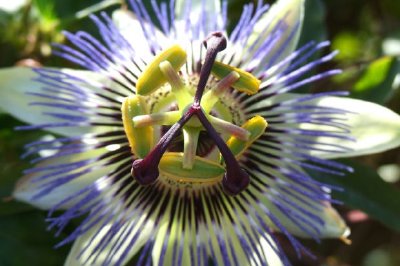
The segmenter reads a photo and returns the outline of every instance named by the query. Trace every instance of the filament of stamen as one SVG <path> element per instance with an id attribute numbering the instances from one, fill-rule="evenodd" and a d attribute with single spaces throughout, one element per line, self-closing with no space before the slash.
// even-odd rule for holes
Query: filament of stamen
<path id="1" fill-rule="evenodd" d="M 168 82 L 171 86 L 171 90 L 172 92 L 175 96 L 177 100 L 179 109 L 182 110 L 186 107 L 187 103 L 191 102 L 192 101 L 192 97 L 189 93 L 185 88 L 185 86 L 180 77 L 169 61 L 164 61 L 160 63 L 159 67 L 161 71 L 164 75 Z"/>
<path id="2" fill-rule="evenodd" d="M 171 125 L 175 124 L 179 120 L 181 116 L 181 112 L 179 111 L 169 111 L 171 112 L 160 113 L 156 113 L 145 115 L 139 115 L 132 118 L 133 125 L 136 129 L 137 128 L 153 125 Z"/>
<path id="3" fill-rule="evenodd" d="M 232 135 L 243 141 L 247 141 L 250 135 L 248 131 L 241 127 L 235 125 L 219 118 L 209 115 L 207 117 L 211 124 L 213 125 L 217 132 L 224 133 L 229 134 L 227 135 Z"/>
<path id="4" fill-rule="evenodd" d="M 227 91 L 240 77 L 240 76 L 237 72 L 233 71 L 231 73 L 218 82 L 218 84 L 210 90 L 205 93 L 203 98 L 203 102 L 202 106 L 205 112 L 205 113 L 209 113 L 214 106 L 218 101 L 219 97 Z"/>

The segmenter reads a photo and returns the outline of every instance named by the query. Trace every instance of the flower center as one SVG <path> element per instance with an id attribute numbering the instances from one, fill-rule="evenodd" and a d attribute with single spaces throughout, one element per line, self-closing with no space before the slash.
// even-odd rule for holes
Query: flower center
<path id="1" fill-rule="evenodd" d="M 126 98 L 121 107 L 124 127 L 132 152 L 136 158 L 132 165 L 132 175 L 140 185 L 149 185 L 155 182 L 162 175 L 178 183 L 207 184 L 221 182 L 226 193 L 236 195 L 245 189 L 249 183 L 249 176 L 239 165 L 237 160 L 250 145 L 263 134 L 267 126 L 267 122 L 260 116 L 253 117 L 240 127 L 230 122 L 230 119 L 224 116 L 216 116 L 214 111 L 220 99 L 228 89 L 232 88 L 250 94 L 256 93 L 259 88 L 260 81 L 249 73 L 222 63 L 215 61 L 217 54 L 226 48 L 226 38 L 219 32 L 214 32 L 203 42 L 207 50 L 205 60 L 202 66 L 196 90 L 182 81 L 179 70 L 186 63 L 186 53 L 180 46 L 176 45 L 163 51 L 156 57 L 139 78 L 137 84 L 137 94 Z M 169 84 L 170 93 L 163 100 L 172 97 L 178 107 L 162 112 L 150 111 L 149 98 L 163 88 Z M 198 152 L 204 132 L 208 138 L 207 142 L 212 141 L 220 152 L 215 156 Z M 172 151 L 171 147 L 179 134 L 183 136 L 183 152 Z M 205 91 L 211 72 L 218 81 Z M 170 128 L 157 139 L 156 127 Z"/>

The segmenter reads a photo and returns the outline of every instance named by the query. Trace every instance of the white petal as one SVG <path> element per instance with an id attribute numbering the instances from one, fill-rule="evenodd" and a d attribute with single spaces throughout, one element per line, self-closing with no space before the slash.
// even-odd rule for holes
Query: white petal
<path id="1" fill-rule="evenodd" d="M 324 158 L 333 158 L 357 156 L 381 152 L 400 146 L 400 116 L 391 110 L 387 108 L 377 104 L 365 101 L 348 98 L 332 97 L 325 97 L 314 101 L 319 106 L 337 108 L 353 112 L 355 114 L 348 114 L 346 123 L 351 126 L 351 135 L 355 138 L 356 142 L 342 140 L 321 138 L 317 139 L 323 142 L 329 142 L 349 148 L 351 151 L 335 154 L 316 152 L 310 154 Z"/>
<path id="2" fill-rule="evenodd" d="M 99 242 L 103 240 L 102 238 L 108 231 L 112 227 L 112 223 L 102 227 L 98 224 L 90 230 L 76 239 L 64 265 L 67 266 L 80 266 L 84 264 L 86 259 L 89 257 Z M 134 229 L 129 232 L 125 242 L 121 245 L 116 253 L 112 257 L 109 265 L 114 265 L 118 260 L 120 256 L 125 250 L 129 244 L 129 242 L 138 230 L 140 230 L 139 236 L 129 253 L 122 264 L 125 265 L 140 249 L 150 237 L 152 233 L 149 223 L 145 227 L 139 226 L 133 226 Z M 103 265 L 107 258 L 108 253 L 111 249 L 113 245 L 124 232 L 128 228 L 133 225 L 127 221 L 118 232 L 117 231 L 109 241 L 106 248 L 101 252 L 97 258 L 95 265 Z M 90 246 L 81 254 L 79 253 L 88 245 Z"/>
<path id="3" fill-rule="evenodd" d="M 30 68 L 9 68 L 0 70 L 0 78 L 2 86 L 0 92 L 0 105 L 4 111 L 6 111 L 23 121 L 29 123 L 39 123 L 48 120 L 41 112 L 41 107 L 33 107 L 29 106 L 29 102 L 33 99 L 25 94 L 29 91 L 40 91 L 41 84 L 31 81 L 36 75 Z"/>
<path id="4" fill-rule="evenodd" d="M 112 15 L 112 19 L 115 25 L 118 29 L 120 34 L 124 37 L 141 58 L 145 60 L 153 57 L 151 53 L 151 43 L 155 40 L 157 40 L 157 43 L 163 47 L 168 46 L 169 42 L 165 35 L 159 30 L 154 26 L 146 22 L 140 23 L 135 14 L 131 12 L 126 10 L 119 9 L 114 11 Z M 143 26 L 145 27 L 147 31 L 151 31 L 152 27 L 154 29 L 154 33 L 150 32 L 151 36 L 147 36 L 146 35 L 143 29 Z M 150 37 L 153 39 L 148 39 Z"/>
<path id="5" fill-rule="evenodd" d="M 175 222 L 172 227 L 167 245 L 168 245 L 168 249 L 165 252 L 164 265 L 173 265 L 174 261 L 173 260 L 174 244 L 179 251 L 179 247 L 180 248 L 179 244 L 184 245 L 181 260 L 183 265 L 190 265 L 190 247 L 183 244 L 184 243 L 179 243 L 180 239 L 178 235 L 181 234 L 185 234 L 185 232 L 178 232 L 182 226 L 176 222 Z M 152 250 L 152 257 L 153 265 L 159 265 L 160 256 L 162 251 L 164 239 L 168 231 L 169 222 L 167 217 L 163 222 L 158 231 L 155 240 L 154 246 Z"/>
<path id="6" fill-rule="evenodd" d="M 260 239 L 260 244 L 257 248 L 259 249 L 261 254 L 265 254 L 265 256 L 267 260 L 266 265 L 281 266 L 285 265 L 284 264 L 284 263 L 279 256 L 274 250 L 274 249 L 278 249 L 277 248 L 274 241 L 270 236 L 266 235 Z M 251 265 L 261 265 L 264 264 L 253 260 L 252 260 L 250 264 Z M 239 263 L 239 265 L 246 265 L 243 263 Z M 270 247 L 272 243 L 273 247 Z"/>
<path id="7" fill-rule="evenodd" d="M 192 33 L 196 31 L 194 28 L 201 25 L 203 32 L 198 33 L 200 34 L 199 38 L 203 38 L 213 31 L 218 30 L 222 30 L 223 25 L 223 21 L 221 9 L 221 1 L 217 0 L 191 0 L 193 1 L 176 0 L 175 7 L 175 16 L 176 20 L 175 22 L 178 39 L 185 39 L 189 33 L 186 27 L 186 23 L 189 21 Z"/>
<path id="8" fill-rule="evenodd" d="M 270 37 L 272 33 L 278 30 L 281 31 L 281 36 L 270 53 L 263 61 L 266 65 L 271 57 L 272 58 L 285 44 L 287 46 L 277 58 L 275 62 L 279 62 L 280 60 L 293 52 L 297 46 L 301 30 L 304 17 L 304 0 L 278 0 L 268 11 L 265 15 L 263 15 L 255 25 L 249 39 L 249 41 L 244 49 L 249 49 L 252 45 L 256 44 L 256 47 L 260 47 L 264 43 L 260 41 Z"/>
<path id="9" fill-rule="evenodd" d="M 38 76 L 31 68 L 14 67 L 13 68 L 0 69 L 1 90 L 0 88 L 0 107 L 5 111 L 25 122 L 31 124 L 44 124 L 62 122 L 62 120 L 43 114 L 46 111 L 54 111 L 54 108 L 35 105 L 30 105 L 30 102 L 36 101 L 54 103 L 55 100 L 46 98 L 39 98 L 26 94 L 29 93 L 43 93 L 41 88 L 45 85 L 32 80 Z M 72 70 L 68 69 L 60 69 L 61 73 L 66 73 L 82 79 L 93 85 L 92 90 L 96 90 L 96 84 L 98 88 L 110 82 L 103 77 L 93 72 Z M 70 136 L 76 136 L 92 132 L 100 133 L 110 129 L 100 127 L 62 127 L 57 128 L 51 128 L 49 131 L 63 135 Z M 55 94 L 51 96 L 60 96 Z"/>
<path id="10" fill-rule="evenodd" d="M 186 13 L 186 8 L 189 1 L 190 9 L 190 13 L 191 13 L 189 17 L 192 18 L 199 19 L 197 18 L 201 15 L 199 14 L 204 10 L 214 19 L 213 15 L 220 15 L 221 13 L 221 1 L 217 0 L 194 0 L 188 1 L 180 0 L 176 0 L 175 3 L 175 15 L 177 20 L 182 19 L 188 16 Z"/>
<path id="11" fill-rule="evenodd" d="M 13 13 L 17 11 L 29 2 L 26 0 L 18 0 L 14 1 L 0 0 L 0 10 L 1 10 L 5 11 L 9 13 Z"/>
<path id="12" fill-rule="evenodd" d="M 326 204 L 320 211 L 316 211 L 308 207 L 305 207 L 306 209 L 323 220 L 324 222 L 323 226 L 318 228 L 320 232 L 315 234 L 316 237 L 321 238 L 335 238 L 346 239 L 350 234 L 350 230 L 349 228 L 341 217 L 337 212 L 330 204 Z M 269 206 L 271 211 L 279 220 L 284 227 L 292 234 L 298 237 L 307 238 L 311 238 L 312 236 L 296 225 L 289 219 L 278 209 L 274 206 Z M 274 223 L 270 226 L 276 230 L 280 231 L 278 227 Z"/>
<path id="13" fill-rule="evenodd" d="M 313 233 L 315 237 L 322 238 L 345 238 L 350 234 L 350 230 L 335 209 L 327 202 L 310 198 L 290 188 L 287 184 L 290 184 L 304 190 L 304 189 L 279 171 L 270 167 L 258 164 L 260 168 L 274 176 L 277 180 L 268 179 L 262 176 L 259 177 L 269 184 L 268 190 L 275 199 L 292 210 L 296 214 L 283 213 L 276 205 L 263 195 L 258 196 L 271 212 L 288 231 L 295 236 L 308 238 L 313 237 L 302 228 L 306 229 Z M 271 228 L 280 231 L 279 227 L 271 221 L 267 221 Z M 325 224 L 320 224 L 309 215 L 310 214 L 320 218 Z M 276 196 L 275 192 L 277 192 L 285 197 L 291 204 L 280 199 L 281 196 Z M 301 168 L 291 164 L 291 167 L 299 172 L 305 173 Z M 280 165 L 280 162 L 275 162 L 270 158 L 271 164 Z M 301 228 L 295 224 L 295 222 L 304 226 Z M 308 222 L 302 221 L 298 217 L 308 220 Z M 285 190 L 290 190 L 292 195 L 288 194 Z M 321 191 L 320 197 L 324 193 Z M 317 228 L 318 232 L 313 229 Z M 299 198 L 303 199 L 300 202 Z"/>
<path id="14" fill-rule="evenodd" d="M 302 152 L 308 152 L 314 156 L 327 159 L 332 158 L 351 157 L 381 152 L 398 147 L 400 144 L 400 116 L 386 107 L 373 103 L 365 101 L 343 97 L 321 97 L 313 100 L 305 101 L 300 104 L 309 105 L 314 105 L 318 107 L 334 108 L 350 112 L 342 115 L 335 115 L 335 117 L 346 119 L 342 122 L 351 128 L 351 133 L 342 133 L 342 135 L 349 137 L 353 137 L 355 141 L 343 139 L 323 137 L 310 137 L 313 141 L 321 143 L 337 145 L 341 146 L 347 150 L 339 149 L 343 152 L 326 152 L 318 150 L 302 150 Z M 255 109 L 291 100 L 302 97 L 308 97 L 304 94 L 281 94 L 264 100 L 254 104 L 249 109 Z M 312 130 L 319 130 L 328 132 L 333 130 L 331 126 L 327 126 L 305 123 L 298 124 L 287 124 L 282 128 L 298 128 Z M 276 109 L 270 112 L 284 112 Z M 291 136 L 282 136 L 283 140 Z M 282 110 L 289 108 L 287 104 Z M 296 112 L 296 107 L 293 107 L 293 112 Z"/>
<path id="15" fill-rule="evenodd" d="M 50 192 L 38 198 L 32 198 L 42 190 L 46 182 L 57 180 L 60 176 L 60 174 L 50 177 L 43 181 L 37 181 L 38 177 L 50 172 L 41 171 L 26 175 L 19 180 L 13 192 L 13 196 L 16 200 L 24 202 L 34 206 L 38 208 L 46 210 L 50 209 L 66 198 L 80 191 L 87 186 L 91 184 L 96 180 L 105 175 L 117 167 L 113 164 L 106 167 L 98 167 L 94 170 L 82 175 L 75 179 L 56 188 Z M 36 167 L 42 167 L 69 163 L 94 158 L 106 152 L 106 149 L 100 149 L 87 152 L 58 158 L 48 159 L 37 165 Z M 61 205 L 59 209 L 67 209 L 75 203 L 71 201 L 66 204 Z M 64 173 L 67 175 L 76 172 L 82 171 L 85 167 L 81 167 Z"/>

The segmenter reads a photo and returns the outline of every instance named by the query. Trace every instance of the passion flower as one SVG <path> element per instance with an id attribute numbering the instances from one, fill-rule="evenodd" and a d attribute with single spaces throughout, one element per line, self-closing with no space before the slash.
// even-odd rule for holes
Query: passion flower
<path id="1" fill-rule="evenodd" d="M 23 158 L 32 156 L 33 167 L 25 171 L 25 176 L 16 187 L 13 197 L 44 209 L 50 209 L 48 223 L 60 233 L 72 219 L 81 219 L 80 225 L 58 245 L 75 242 L 65 265 L 127 265 L 136 253 L 135 265 L 207 265 L 211 260 L 217 265 L 267 265 L 290 264 L 275 237 L 276 233 L 284 233 L 298 255 L 310 254 L 294 236 L 310 237 L 316 240 L 327 237 L 347 239 L 349 229 L 331 205 L 330 191 L 335 188 L 312 179 L 305 170 L 309 169 L 340 176 L 352 168 L 327 159 L 381 151 L 399 145 L 399 139 L 388 128 L 399 128 L 400 120 L 396 114 L 375 104 L 344 98 L 344 92 L 327 92 L 316 94 L 291 94 L 296 88 L 341 72 L 337 69 L 307 76 L 310 70 L 335 57 L 336 51 L 312 61 L 311 56 L 328 46 L 328 42 L 307 44 L 295 51 L 303 19 L 304 0 L 280 0 L 270 8 L 260 2 L 246 5 L 241 18 L 232 32 L 228 34 L 225 27 L 228 20 L 226 1 L 171 1 L 170 5 L 151 2 L 156 18 L 155 23 L 140 0 L 131 0 L 133 13 L 126 11 L 115 11 L 113 20 L 104 14 L 91 17 L 99 30 L 101 41 L 85 32 L 65 33 L 72 46 L 56 45 L 56 54 L 88 70 L 84 71 L 50 68 L 1 70 L 2 83 L 11 90 L 1 90 L 0 105 L 15 116 L 31 124 L 18 129 L 44 129 L 56 134 L 56 138 L 38 141 L 27 145 Z M 60 215 L 53 214 L 58 209 L 66 210 Z"/>

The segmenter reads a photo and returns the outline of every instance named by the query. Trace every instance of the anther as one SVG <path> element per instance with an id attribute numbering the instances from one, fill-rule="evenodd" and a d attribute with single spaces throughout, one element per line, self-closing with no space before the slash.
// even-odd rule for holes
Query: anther
<path id="1" fill-rule="evenodd" d="M 159 67 L 164 76 L 164 77 L 171 86 L 171 90 L 175 97 L 178 103 L 179 109 L 181 110 L 185 107 L 187 103 L 192 101 L 192 97 L 188 91 L 186 90 L 185 86 L 176 70 L 169 61 L 164 61 L 160 63 Z"/>

